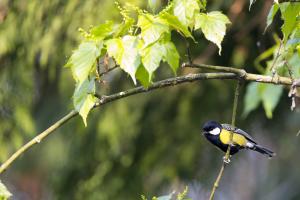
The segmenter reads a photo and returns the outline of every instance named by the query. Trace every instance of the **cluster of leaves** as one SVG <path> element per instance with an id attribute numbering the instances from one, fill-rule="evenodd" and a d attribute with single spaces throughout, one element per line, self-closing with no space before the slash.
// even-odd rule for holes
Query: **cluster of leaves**
<path id="1" fill-rule="evenodd" d="M 85 126 L 87 116 L 97 100 L 94 95 L 96 89 L 95 82 L 96 77 L 101 78 L 97 73 L 100 66 L 99 60 L 108 56 L 124 71 L 129 74 L 135 85 L 138 79 L 144 87 L 150 86 L 153 75 L 162 62 L 166 62 L 175 74 L 179 65 L 180 56 L 174 44 L 171 39 L 171 31 L 177 31 L 184 37 L 194 39 L 192 33 L 195 30 L 201 30 L 206 38 L 217 45 L 221 54 L 221 43 L 226 31 L 226 24 L 230 23 L 227 17 L 218 11 L 206 13 L 206 1 L 202 0 L 175 0 L 166 5 L 168 6 L 157 14 L 152 14 L 148 12 L 132 6 L 128 6 L 124 8 L 119 6 L 120 12 L 123 17 L 123 22 L 119 24 L 115 24 L 110 21 L 92 28 L 87 31 L 82 31 L 84 38 L 83 42 L 79 45 L 78 49 L 74 51 L 66 66 L 70 67 L 74 78 L 76 82 L 76 87 L 73 98 L 74 106 L 84 120 Z M 134 18 L 129 15 L 134 11 L 138 18 Z"/>
<path id="2" fill-rule="evenodd" d="M 0 181 L 0 200 L 5 200 L 12 196 L 12 195 L 7 189 L 5 185 Z"/>
<path id="3" fill-rule="evenodd" d="M 276 14 L 280 13 L 283 24 L 281 28 L 282 38 L 275 37 L 276 43 L 275 45 L 261 54 L 255 61 L 255 66 L 260 73 L 265 74 L 272 75 L 275 81 L 278 75 L 287 76 L 295 79 L 300 77 L 300 2 L 287 2 L 279 3 L 275 0 L 267 16 L 266 29 L 271 25 Z M 262 103 L 268 118 L 272 118 L 272 114 L 281 97 L 284 88 L 282 86 L 278 86 L 267 84 L 250 83 L 248 86 L 245 98 L 245 107 L 244 114 L 245 116 L 258 107 Z M 266 68 L 260 65 L 260 61 L 266 61 Z"/>
<path id="4" fill-rule="evenodd" d="M 184 190 L 184 191 L 181 192 L 176 195 L 175 192 L 170 193 L 170 194 L 158 197 L 153 197 L 152 200 L 191 200 L 191 199 L 187 197 L 188 192 L 188 188 L 187 186 Z M 147 200 L 147 199 L 143 194 L 141 197 L 142 200 Z"/>

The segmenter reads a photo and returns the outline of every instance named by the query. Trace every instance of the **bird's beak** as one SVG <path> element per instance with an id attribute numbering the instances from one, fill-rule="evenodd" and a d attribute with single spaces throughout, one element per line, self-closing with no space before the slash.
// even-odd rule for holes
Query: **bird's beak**
<path id="1" fill-rule="evenodd" d="M 203 131 L 202 130 L 202 135 L 207 135 L 208 133 L 209 132 Z"/>

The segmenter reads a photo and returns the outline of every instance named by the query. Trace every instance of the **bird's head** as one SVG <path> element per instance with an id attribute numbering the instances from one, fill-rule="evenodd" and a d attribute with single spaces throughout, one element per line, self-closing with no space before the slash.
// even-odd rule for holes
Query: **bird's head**
<path id="1" fill-rule="evenodd" d="M 205 123 L 202 129 L 204 135 L 208 135 L 209 134 L 214 135 L 218 135 L 220 134 L 222 129 L 222 125 L 219 123 L 215 121 L 209 121 Z"/>

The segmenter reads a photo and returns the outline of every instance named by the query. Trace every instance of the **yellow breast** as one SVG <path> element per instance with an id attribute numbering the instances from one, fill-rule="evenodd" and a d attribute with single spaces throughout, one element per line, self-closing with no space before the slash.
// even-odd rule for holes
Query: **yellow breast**
<path id="1" fill-rule="evenodd" d="M 236 144 L 242 146 L 246 146 L 247 140 L 243 135 L 237 134 L 233 132 L 233 139 L 232 137 L 233 144 Z M 223 144 L 229 144 L 230 142 L 230 132 L 224 129 L 223 128 L 220 134 L 220 139 Z"/>

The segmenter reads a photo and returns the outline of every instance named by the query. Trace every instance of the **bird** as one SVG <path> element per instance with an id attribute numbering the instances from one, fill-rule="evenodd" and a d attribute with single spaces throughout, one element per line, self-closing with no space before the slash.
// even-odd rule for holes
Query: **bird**
<path id="1" fill-rule="evenodd" d="M 233 155 L 243 149 L 247 149 L 255 151 L 260 153 L 270 158 L 276 155 L 275 153 L 267 148 L 260 145 L 246 132 L 239 128 L 233 126 L 229 124 L 222 124 L 216 121 L 207 121 L 202 128 L 203 134 L 207 140 L 224 152 L 226 152 L 228 148 L 228 146 L 231 142 L 230 153 L 230 155 Z M 233 134 L 232 139 L 232 143 L 230 140 L 230 132 Z M 225 158 L 224 156 L 224 160 L 225 162 Z M 230 160 L 227 161 L 230 162 Z"/>

